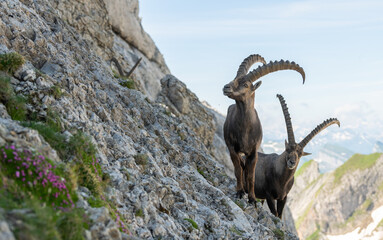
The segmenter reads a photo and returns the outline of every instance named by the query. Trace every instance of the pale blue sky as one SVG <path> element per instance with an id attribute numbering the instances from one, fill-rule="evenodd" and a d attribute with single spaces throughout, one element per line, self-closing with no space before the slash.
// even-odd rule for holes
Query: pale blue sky
<path id="1" fill-rule="evenodd" d="M 226 113 L 227 107 L 235 102 L 222 94 L 222 87 L 234 78 L 237 68 L 244 58 L 253 53 L 261 54 L 267 61 L 283 59 L 294 61 L 302 66 L 306 73 L 306 82 L 304 86 L 299 74 L 292 71 L 286 71 L 270 74 L 262 79 L 263 83 L 256 93 L 256 107 L 266 134 L 270 134 L 277 129 L 284 129 L 283 117 L 276 94 L 281 93 L 287 101 L 295 128 L 313 128 L 327 117 L 337 117 L 342 123 L 343 128 L 351 128 L 368 132 L 383 140 L 383 15 L 383 1 L 379 0 L 354 1 L 323 0 L 313 1 L 218 1 L 141 0 L 140 5 L 140 14 L 144 28 L 151 36 L 162 53 L 172 73 L 186 84 L 201 100 L 205 100 L 221 112 Z"/>

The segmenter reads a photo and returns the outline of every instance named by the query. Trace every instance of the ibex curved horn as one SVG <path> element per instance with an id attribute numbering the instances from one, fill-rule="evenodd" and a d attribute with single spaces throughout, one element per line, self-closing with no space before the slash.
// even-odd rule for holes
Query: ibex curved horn
<path id="1" fill-rule="evenodd" d="M 291 118 L 288 109 L 287 105 L 282 95 L 278 94 L 277 95 L 277 96 L 280 102 L 284 116 L 287 130 L 288 139 L 288 143 L 291 144 L 295 144 L 295 141 L 293 129 L 291 121 Z"/>
<path id="2" fill-rule="evenodd" d="M 240 65 L 239 69 L 238 69 L 236 78 L 246 75 L 252 65 L 258 62 L 263 62 L 261 63 L 266 64 L 266 62 L 263 57 L 258 54 L 252 54 L 243 60 L 243 61 Z"/>
<path id="3" fill-rule="evenodd" d="M 340 128 L 340 123 L 338 119 L 334 118 L 330 118 L 330 119 L 325 120 L 322 124 L 318 125 L 314 130 L 301 141 L 298 145 L 300 145 L 302 149 L 311 141 L 314 136 L 315 136 L 323 130 L 329 126 L 333 124 L 337 124 Z"/>
<path id="4" fill-rule="evenodd" d="M 273 62 L 271 61 L 267 64 L 260 66 L 256 69 L 252 71 L 247 75 L 247 79 L 252 82 L 253 82 L 262 77 L 272 72 L 278 71 L 281 70 L 294 70 L 298 72 L 302 75 L 303 81 L 303 85 L 305 81 L 305 73 L 302 67 L 301 67 L 297 64 L 295 62 L 291 62 L 282 60 L 278 61 L 280 62 L 276 61 Z"/>

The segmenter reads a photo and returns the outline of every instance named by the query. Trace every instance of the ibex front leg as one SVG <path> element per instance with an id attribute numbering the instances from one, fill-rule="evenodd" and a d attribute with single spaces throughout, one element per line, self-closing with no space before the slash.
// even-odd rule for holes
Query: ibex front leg
<path id="1" fill-rule="evenodd" d="M 241 159 L 240 155 L 233 151 L 230 151 L 231 160 L 232 160 L 234 166 L 235 174 L 237 181 L 236 192 L 237 190 L 236 197 L 241 198 L 244 194 L 243 175 L 243 173 L 241 163 Z"/>
<path id="2" fill-rule="evenodd" d="M 255 152 L 246 157 L 245 168 L 245 172 L 246 180 L 245 178 L 248 193 L 249 203 L 254 203 L 256 199 L 256 197 L 254 191 L 255 171 L 256 164 L 258 159 L 258 154 L 255 154 Z"/>

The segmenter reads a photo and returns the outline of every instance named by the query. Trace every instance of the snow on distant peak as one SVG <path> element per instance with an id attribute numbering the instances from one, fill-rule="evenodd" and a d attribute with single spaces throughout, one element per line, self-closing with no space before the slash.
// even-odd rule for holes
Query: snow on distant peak
<path id="1" fill-rule="evenodd" d="M 371 214 L 371 216 L 373 220 L 366 228 L 362 229 L 358 226 L 354 231 L 341 235 L 327 235 L 328 240 L 348 240 L 352 239 L 355 240 L 362 239 L 367 240 L 365 239 L 374 240 L 379 240 L 383 238 L 383 231 L 375 231 L 375 230 L 378 225 L 383 219 L 383 206 L 380 206 L 380 207 L 374 210 Z"/>

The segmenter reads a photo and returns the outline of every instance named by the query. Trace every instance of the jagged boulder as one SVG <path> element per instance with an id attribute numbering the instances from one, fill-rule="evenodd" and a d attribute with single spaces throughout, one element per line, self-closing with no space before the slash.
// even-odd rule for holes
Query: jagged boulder
<path id="1" fill-rule="evenodd" d="M 199 100 L 195 94 L 188 89 L 185 84 L 172 75 L 167 75 L 161 79 L 161 83 L 162 89 L 157 101 L 163 103 L 170 108 L 170 111 L 177 116 L 181 118 L 183 122 L 187 125 L 202 139 L 204 144 L 209 148 L 212 144 L 215 132 L 217 127 L 214 123 L 213 119 L 213 115 L 209 112 Z"/>

